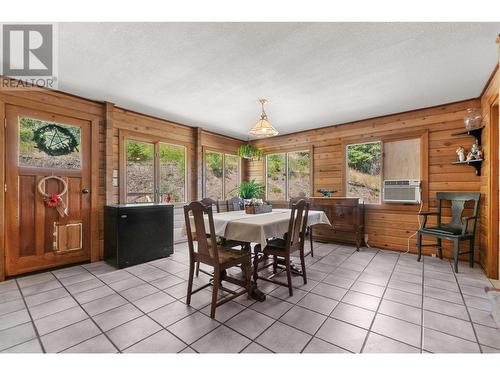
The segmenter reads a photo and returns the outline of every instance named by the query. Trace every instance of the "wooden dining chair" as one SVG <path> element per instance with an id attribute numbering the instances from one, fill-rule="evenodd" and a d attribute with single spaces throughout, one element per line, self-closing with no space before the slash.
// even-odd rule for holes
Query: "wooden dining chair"
<path id="1" fill-rule="evenodd" d="M 291 206 L 291 213 L 288 230 L 283 239 L 276 238 L 269 240 L 266 246 L 262 249 L 259 243 L 254 248 L 253 273 L 253 278 L 255 283 L 259 279 L 265 280 L 276 284 L 288 287 L 290 296 L 294 295 L 291 280 L 291 254 L 298 251 L 300 257 L 304 284 L 307 284 L 307 280 L 304 253 L 305 231 L 307 226 L 309 206 L 309 203 L 302 199 Z M 277 269 L 278 257 L 284 260 L 287 283 L 275 280 L 273 277 L 276 273 Z M 273 275 L 267 278 L 259 276 L 258 272 L 273 265 Z M 274 262 L 266 264 L 259 269 L 259 263 L 269 258 L 269 256 L 274 256 Z"/>
<path id="2" fill-rule="evenodd" d="M 251 255 L 249 251 L 243 251 L 225 248 L 217 244 L 214 225 L 212 207 L 203 205 L 199 202 L 194 202 L 184 207 L 185 222 L 188 240 L 189 254 L 189 273 L 188 288 L 186 300 L 186 304 L 190 306 L 191 300 L 191 296 L 197 292 L 211 285 L 213 288 L 212 292 L 211 311 L 211 319 L 215 318 L 215 313 L 216 307 L 225 303 L 246 293 L 250 298 L 251 266 Z M 213 281 L 193 290 L 193 281 L 195 266 L 198 261 L 213 268 Z M 239 265 L 243 271 L 244 279 L 237 279 L 231 276 L 227 275 L 226 270 Z M 227 282 L 243 287 L 243 291 L 236 292 L 221 285 L 223 280 Z M 217 298 L 219 289 L 231 294 L 218 302 Z M 204 214 L 208 216 L 208 231 L 206 230 Z M 194 247 L 194 238 L 196 238 L 197 248 Z"/>
<path id="3" fill-rule="evenodd" d="M 219 201 L 211 198 L 205 197 L 207 198 L 203 198 L 200 202 L 204 205 L 206 206 L 215 207 L 216 208 L 216 212 L 219 213 L 220 211 Z"/>
<path id="4" fill-rule="evenodd" d="M 306 253 L 305 252 L 305 256 L 311 255 L 311 257 L 314 257 L 313 241 L 313 237 L 312 226 L 308 225 L 306 229 L 306 237 L 309 237 L 310 245 L 310 251 Z M 304 198 L 297 197 L 293 198 L 290 198 L 289 203 L 289 208 L 292 208 L 292 205 L 296 203 L 300 200 L 303 199 L 307 201 L 305 202 L 309 202 L 309 198 Z"/>
<path id="5" fill-rule="evenodd" d="M 219 201 L 208 197 L 206 197 L 202 199 L 201 198 L 200 203 L 207 207 L 215 207 L 217 213 L 220 213 L 220 208 Z M 196 277 L 200 276 L 199 275 L 200 269 L 200 264 L 198 261 L 196 264 Z M 208 275 L 212 275 L 211 274 L 203 270 L 200 271 Z"/>
<path id="6" fill-rule="evenodd" d="M 242 198 L 238 197 L 233 197 L 225 201 L 226 205 L 226 210 L 229 211 L 237 211 L 244 210 L 244 202 Z"/>

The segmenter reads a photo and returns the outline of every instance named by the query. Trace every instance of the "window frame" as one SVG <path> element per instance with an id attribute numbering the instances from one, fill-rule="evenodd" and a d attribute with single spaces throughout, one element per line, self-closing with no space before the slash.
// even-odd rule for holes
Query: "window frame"
<path id="1" fill-rule="evenodd" d="M 346 146 L 352 144 L 369 143 L 379 141 L 381 142 L 381 150 L 382 154 L 381 165 L 381 183 L 383 183 L 384 177 L 384 143 L 420 138 L 420 171 L 422 210 L 426 212 L 429 208 L 429 129 L 417 130 L 404 132 L 400 132 L 392 134 L 378 134 L 368 137 L 347 137 L 342 140 L 341 145 L 343 151 L 342 158 L 343 156 L 342 181 L 341 192 L 342 196 L 347 196 L 346 192 L 347 188 L 347 150 Z M 417 213 L 421 206 L 417 204 L 393 203 L 384 203 L 382 199 L 382 191 L 381 193 L 381 199 L 379 204 L 374 204 L 366 203 L 365 208 L 372 210 L 401 211 L 405 211 L 413 213 Z"/>
<path id="2" fill-rule="evenodd" d="M 179 142 L 175 140 L 162 137 L 153 136 L 149 136 L 139 133 L 124 131 L 119 130 L 119 201 L 123 204 L 140 204 L 138 203 L 127 203 L 127 181 L 126 158 L 126 142 L 130 140 L 150 143 L 154 145 L 154 156 L 153 160 L 154 168 L 154 199 L 152 203 L 163 203 L 160 199 L 160 159 L 160 143 L 172 145 L 178 147 L 183 147 L 185 151 L 185 156 L 184 161 L 185 165 L 184 188 L 184 193 L 185 201 L 181 202 L 171 202 L 176 207 L 181 207 L 190 201 L 189 194 L 189 179 L 190 171 L 189 167 L 190 163 L 189 157 L 190 153 L 190 149 L 189 145 L 183 142 Z"/>
<path id="3" fill-rule="evenodd" d="M 222 154 L 222 197 L 221 201 L 227 200 L 226 195 L 226 185 L 225 178 L 226 174 L 225 170 L 226 160 L 226 155 L 232 156 L 236 156 L 238 159 L 238 182 L 241 183 L 242 179 L 242 158 L 235 152 L 209 147 L 204 146 L 202 149 L 202 174 L 203 176 L 202 181 L 203 185 L 202 190 L 202 197 L 206 198 L 206 162 L 206 153 L 209 152 Z"/>
<path id="4" fill-rule="evenodd" d="M 313 188 L 314 176 L 314 146 L 308 147 L 298 147 L 276 150 L 270 150 L 264 154 L 264 167 L 265 197 L 268 201 L 268 162 L 267 157 L 270 155 L 281 154 L 285 154 L 285 199 L 282 201 L 287 201 L 290 199 L 289 194 L 289 169 L 288 154 L 295 152 L 309 152 L 309 185 L 310 189 L 308 197 L 313 197 L 314 193 L 313 194 L 314 186 Z"/>

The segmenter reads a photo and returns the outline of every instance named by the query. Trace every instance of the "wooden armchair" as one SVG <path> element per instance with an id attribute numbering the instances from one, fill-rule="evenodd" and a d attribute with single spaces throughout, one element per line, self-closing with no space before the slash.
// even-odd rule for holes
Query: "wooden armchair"
<path id="1" fill-rule="evenodd" d="M 307 226 L 306 231 L 306 237 L 309 237 L 310 245 L 310 251 L 306 253 L 305 252 L 305 256 L 311 255 L 311 257 L 314 257 L 313 246 L 313 239 L 312 226 Z M 307 201 L 309 204 L 309 199 L 307 198 L 303 198 L 298 197 L 294 198 L 290 198 L 289 203 L 289 208 L 292 208 L 293 204 L 297 203 L 299 200 L 303 199 Z"/>
<path id="2" fill-rule="evenodd" d="M 438 192 L 436 196 L 437 202 L 437 212 L 420 213 L 424 218 L 422 225 L 417 234 L 418 261 L 420 261 L 423 246 L 430 246 L 437 247 L 440 259 L 442 259 L 442 239 L 453 241 L 454 272 L 458 273 L 458 259 L 460 254 L 469 253 L 469 265 L 473 268 L 474 260 L 474 252 L 475 232 L 478 215 L 480 193 L 474 192 L 469 193 L 465 192 Z M 444 201 L 451 201 L 451 213 L 452 217 L 449 223 L 442 223 L 442 210 Z M 468 217 L 462 217 L 465 205 L 469 201 L 473 202 L 472 216 Z M 437 244 L 422 245 L 422 236 L 429 236 L 437 239 Z M 459 253 L 459 245 L 461 241 L 469 240 L 469 251 Z M 427 227 L 427 220 L 429 216 L 437 216 L 437 222 L 436 226 Z"/>
<path id="3" fill-rule="evenodd" d="M 249 297 L 251 292 L 250 286 L 251 278 L 251 255 L 249 251 L 242 251 L 224 248 L 217 243 L 213 218 L 212 207 L 203 205 L 199 202 L 194 202 L 184 207 L 184 211 L 190 258 L 188 288 L 186 300 L 186 304 L 190 305 L 192 294 L 212 285 L 211 319 L 215 318 L 215 313 L 216 307 L 221 305 L 246 293 Z M 200 262 L 213 267 L 213 281 L 193 290 L 193 280 L 195 269 L 195 264 Z M 225 270 L 237 266 L 241 267 L 245 278 L 240 280 L 227 275 Z M 239 286 L 244 287 L 243 291 L 236 292 L 222 286 L 222 280 L 235 284 Z M 219 289 L 221 289 L 231 295 L 217 302 L 217 298 Z M 204 213 L 208 218 L 209 232 L 206 231 Z M 196 238 L 197 248 L 194 248 L 194 238 Z"/>
<path id="4" fill-rule="evenodd" d="M 307 226 L 309 205 L 305 200 L 301 200 L 292 205 L 288 231 L 283 239 L 276 238 L 268 241 L 267 245 L 263 250 L 259 243 L 254 247 L 253 274 L 254 283 L 258 279 L 262 279 L 276 284 L 288 287 L 290 296 L 294 295 L 291 280 L 291 254 L 298 250 L 301 262 L 303 280 L 305 285 L 307 282 L 306 270 L 304 256 L 304 251 L 305 231 Z M 273 264 L 273 269 L 275 274 L 277 269 L 278 257 L 283 258 L 285 265 L 285 270 L 287 277 L 287 284 L 273 279 L 272 276 L 269 278 L 259 277 L 258 271 L 269 267 Z M 258 268 L 261 261 L 268 259 L 271 254 L 274 258 L 273 263 L 267 264 L 260 269 Z M 259 252 L 262 252 L 262 256 L 259 256 Z"/>

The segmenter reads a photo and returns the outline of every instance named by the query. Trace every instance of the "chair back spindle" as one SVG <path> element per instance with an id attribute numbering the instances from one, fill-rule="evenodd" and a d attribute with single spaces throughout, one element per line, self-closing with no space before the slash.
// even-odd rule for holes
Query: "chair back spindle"
<path id="1" fill-rule="evenodd" d="M 196 201 L 184 207 L 186 229 L 188 240 L 188 245 L 191 257 L 195 252 L 199 253 L 204 258 L 217 264 L 218 256 L 218 250 L 215 232 L 215 228 L 213 218 L 213 213 L 212 206 L 208 206 Z M 206 230 L 204 214 L 207 215 L 209 223 L 209 231 Z M 196 252 L 194 248 L 194 239 L 196 239 L 197 245 Z M 191 220 L 194 222 L 194 229 L 192 225 Z"/>
<path id="2" fill-rule="evenodd" d="M 475 192 L 471 193 L 463 192 L 465 193 L 457 192 L 439 192 L 436 194 L 438 213 L 437 218 L 438 226 L 442 226 L 442 215 L 443 203 L 447 201 L 451 202 L 451 212 L 452 216 L 449 225 L 454 227 L 461 228 L 464 224 L 462 219 L 465 206 L 467 202 L 474 202 L 472 210 L 473 210 L 472 216 L 476 218 L 479 206 L 480 194 Z M 471 232 L 474 233 L 476 228 L 476 224 L 477 220 L 472 220 L 472 225 Z"/>
<path id="3" fill-rule="evenodd" d="M 301 199 L 296 203 L 292 204 L 291 211 L 287 240 L 286 248 L 291 252 L 299 249 L 303 244 L 305 237 L 305 233 L 307 225 L 309 205 L 305 200 Z"/>

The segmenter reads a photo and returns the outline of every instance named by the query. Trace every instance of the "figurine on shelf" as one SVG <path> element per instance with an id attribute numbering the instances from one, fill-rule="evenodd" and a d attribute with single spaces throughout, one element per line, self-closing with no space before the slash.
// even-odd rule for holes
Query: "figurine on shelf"
<path id="1" fill-rule="evenodd" d="M 477 139 L 474 144 L 472 146 L 467 156 L 467 161 L 474 160 L 479 160 L 483 158 L 483 152 L 481 146 L 479 146 L 478 141 Z"/>
<path id="2" fill-rule="evenodd" d="M 479 148 L 477 152 L 477 158 L 479 159 L 483 159 L 484 154 L 482 149 L 480 145 Z"/>
<path id="3" fill-rule="evenodd" d="M 456 151 L 459 163 L 460 162 L 464 162 L 466 159 L 465 153 L 465 149 L 461 146 L 459 146 L 459 147 Z"/>

